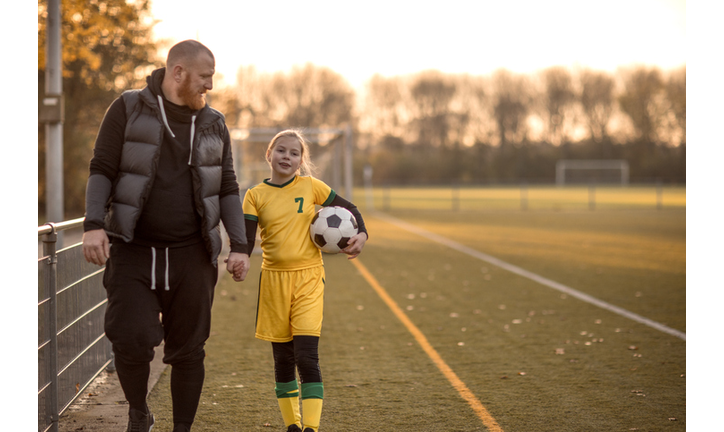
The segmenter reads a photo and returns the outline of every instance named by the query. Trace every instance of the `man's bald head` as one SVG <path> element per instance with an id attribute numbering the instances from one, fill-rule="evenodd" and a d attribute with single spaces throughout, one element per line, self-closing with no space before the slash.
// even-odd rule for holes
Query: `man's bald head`
<path id="1" fill-rule="evenodd" d="M 168 70 L 172 70 L 176 65 L 187 66 L 191 63 L 196 61 L 200 57 L 206 54 L 215 62 L 213 54 L 208 48 L 199 42 L 194 40 L 186 40 L 176 44 L 170 49 L 167 57 L 166 66 Z"/>

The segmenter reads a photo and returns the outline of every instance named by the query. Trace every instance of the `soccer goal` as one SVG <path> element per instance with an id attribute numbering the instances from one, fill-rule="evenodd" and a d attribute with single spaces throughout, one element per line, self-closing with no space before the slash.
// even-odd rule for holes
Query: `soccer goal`
<path id="1" fill-rule="evenodd" d="M 627 161 L 623 160 L 559 160 L 556 164 L 556 185 L 561 186 L 568 184 L 614 183 L 623 185 L 627 185 L 629 181 L 629 165 Z"/>
<path id="2" fill-rule="evenodd" d="M 353 181 L 352 171 L 353 151 L 352 131 L 350 126 L 343 128 L 299 128 L 309 144 L 312 162 L 316 168 L 315 176 L 324 181 L 335 190 L 344 193 L 345 198 L 352 199 Z M 270 176 L 270 169 L 265 158 L 266 149 L 272 138 L 283 129 L 279 128 L 229 128 L 237 180 L 242 190 L 252 187 Z"/>

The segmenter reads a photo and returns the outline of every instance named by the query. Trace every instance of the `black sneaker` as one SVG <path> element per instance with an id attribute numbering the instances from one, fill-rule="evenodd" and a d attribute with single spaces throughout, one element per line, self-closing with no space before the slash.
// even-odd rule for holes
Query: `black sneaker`
<path id="1" fill-rule="evenodd" d="M 302 432 L 302 430 L 298 425 L 294 424 L 293 424 L 289 426 L 286 432 Z"/>
<path id="2" fill-rule="evenodd" d="M 313 432 L 315 431 L 311 428 L 305 428 L 303 432 Z"/>
<path id="3" fill-rule="evenodd" d="M 150 412 L 144 413 L 139 410 L 131 408 L 129 410 L 129 421 L 128 423 L 127 432 L 150 432 L 153 428 L 155 421 L 154 416 Z"/>

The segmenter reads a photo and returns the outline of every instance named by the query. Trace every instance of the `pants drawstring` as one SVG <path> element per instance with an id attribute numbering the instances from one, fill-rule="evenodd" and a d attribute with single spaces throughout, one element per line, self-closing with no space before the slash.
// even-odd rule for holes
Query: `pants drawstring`
<path id="1" fill-rule="evenodd" d="M 170 265 L 169 260 L 169 255 L 168 248 L 166 248 L 165 251 L 166 259 L 165 280 L 165 290 L 168 291 L 170 290 L 169 279 L 169 269 Z"/>
<path id="2" fill-rule="evenodd" d="M 156 288 L 155 266 L 156 262 L 156 249 L 152 247 L 151 249 L 152 251 L 152 262 L 151 275 L 151 279 L 152 283 L 151 284 L 151 290 L 155 290 Z"/>
<path id="3" fill-rule="evenodd" d="M 151 286 L 151 290 L 156 290 L 156 274 L 155 270 L 156 264 L 156 249 L 153 247 L 151 247 L 152 253 L 152 258 L 151 279 L 152 281 Z M 164 276 L 165 280 L 165 285 L 164 287 L 166 291 L 170 291 L 169 276 L 169 255 L 168 248 L 165 248 L 165 261 L 166 259 Z"/>

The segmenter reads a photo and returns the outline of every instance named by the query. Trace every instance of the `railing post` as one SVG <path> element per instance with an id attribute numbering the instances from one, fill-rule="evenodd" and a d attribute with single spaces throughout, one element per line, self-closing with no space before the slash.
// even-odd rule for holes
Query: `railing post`
<path id="1" fill-rule="evenodd" d="M 46 281 L 46 291 L 49 297 L 49 358 L 47 374 L 50 380 L 49 396 L 46 400 L 47 413 L 49 412 L 49 419 L 51 423 L 50 432 L 58 432 L 59 422 L 58 383 L 58 366 L 57 323 L 57 306 L 56 302 L 57 288 L 57 244 L 58 236 L 54 223 L 48 223 L 52 231 L 43 238 L 43 250 L 44 256 L 47 256 L 48 274 Z"/>
<path id="2" fill-rule="evenodd" d="M 451 192 L 452 198 L 451 196 L 452 206 L 452 211 L 456 212 L 460 210 L 460 189 L 459 185 L 455 184 L 453 184 Z"/>
<path id="3" fill-rule="evenodd" d="M 520 202 L 521 210 L 525 211 L 528 207 L 528 191 L 527 182 L 522 182 L 520 186 Z"/>

